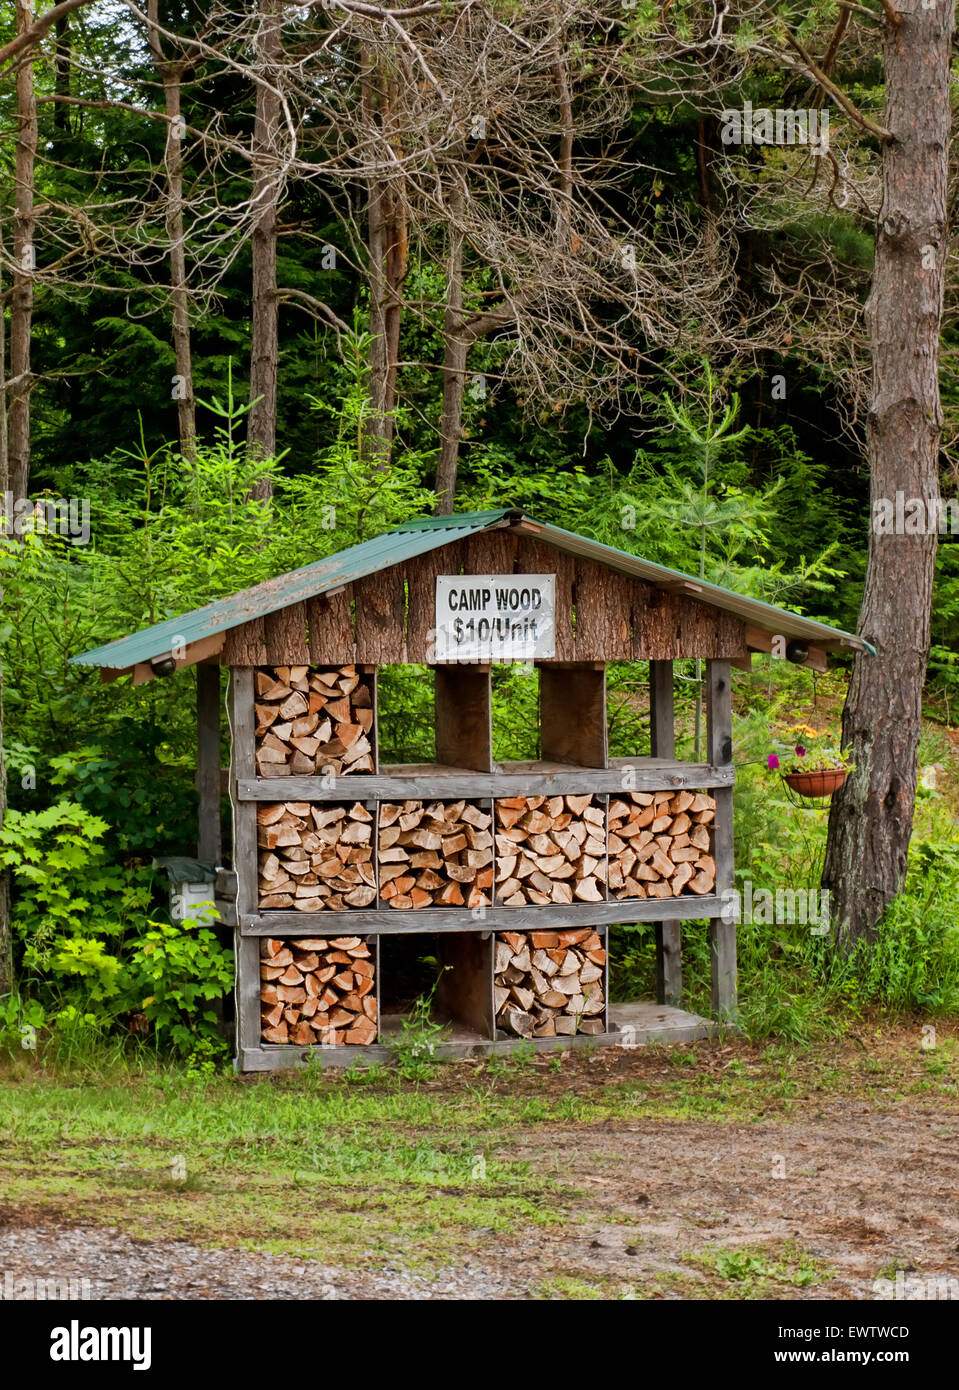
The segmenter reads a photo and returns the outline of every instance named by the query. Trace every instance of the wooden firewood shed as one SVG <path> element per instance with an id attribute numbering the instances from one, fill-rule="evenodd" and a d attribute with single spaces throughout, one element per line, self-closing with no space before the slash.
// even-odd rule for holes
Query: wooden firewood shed
<path id="1" fill-rule="evenodd" d="M 822 671 L 830 650 L 871 650 L 856 636 L 684 575 L 511 510 L 420 518 L 343 552 L 73 658 L 100 667 L 104 681 L 130 675 L 134 684 L 197 668 L 199 860 L 215 864 L 221 921 L 234 929 L 237 961 L 236 1063 L 243 1072 L 289 1067 L 319 1054 L 325 1064 L 382 1058 L 397 1018 L 391 1011 L 390 944 L 398 935 L 427 934 L 444 966 L 435 1004 L 450 1026 L 439 1055 L 505 1050 L 526 1039 L 538 1048 L 699 1038 L 736 1018 L 736 924 L 721 895 L 734 885 L 730 665 L 749 667 L 752 651 L 771 652 Z M 378 670 L 407 662 L 433 669 L 435 761 L 421 765 L 384 765 L 380 760 Z M 534 663 L 539 679 L 539 759 L 499 764 L 492 758 L 491 665 L 516 660 Z M 650 746 L 625 759 L 607 755 L 606 667 L 609 662 L 649 663 Z M 658 1001 L 610 1006 L 606 945 L 611 924 L 655 923 Z M 704 660 L 707 758 L 701 765 L 674 756 L 673 661 Z M 682 1010 L 681 923 L 707 919 L 712 959 L 712 1019 Z M 220 666 L 227 666 L 233 842 L 226 857 L 220 841 Z"/>

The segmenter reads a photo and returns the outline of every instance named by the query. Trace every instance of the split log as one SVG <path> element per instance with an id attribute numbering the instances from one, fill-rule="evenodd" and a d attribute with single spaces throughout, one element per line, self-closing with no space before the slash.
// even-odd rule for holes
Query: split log
<path id="1" fill-rule="evenodd" d="M 355 937 L 263 939 L 260 975 L 264 981 L 261 993 L 262 1038 L 266 1043 L 304 1045 L 368 1045 L 376 1040 L 378 1030 L 374 969 L 371 950 L 363 939 Z M 298 984 L 270 983 L 274 971 L 281 970 L 280 978 L 296 976 Z"/>
<path id="2" fill-rule="evenodd" d="M 355 666 L 349 665 L 333 669 L 305 666 L 258 667 L 255 673 L 255 739 L 257 772 L 262 777 L 321 774 L 331 769 L 336 776 L 374 772 L 373 739 L 373 703 L 371 678 L 358 672 Z"/>

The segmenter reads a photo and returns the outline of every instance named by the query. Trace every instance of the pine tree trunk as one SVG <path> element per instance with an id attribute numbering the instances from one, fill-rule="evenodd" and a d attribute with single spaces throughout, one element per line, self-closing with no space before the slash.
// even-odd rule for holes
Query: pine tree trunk
<path id="1" fill-rule="evenodd" d="M 387 272 L 389 225 L 389 192 L 381 181 L 371 184 L 368 211 L 368 245 L 370 300 L 370 414 L 366 433 L 367 445 L 371 456 L 385 464 L 389 460 L 393 429 L 393 379 L 390 366 L 388 315 L 388 276 Z"/>
<path id="2" fill-rule="evenodd" d="M 196 431 L 186 250 L 183 204 L 183 170 L 182 139 L 180 131 L 181 105 L 181 70 L 179 64 L 165 64 L 162 72 L 166 113 L 169 122 L 166 147 L 167 201 L 166 225 L 169 247 L 173 322 L 172 326 L 177 380 L 177 401 L 180 450 L 184 459 L 192 463 L 196 456 Z"/>
<path id="3" fill-rule="evenodd" d="M 278 362 L 278 304 L 276 270 L 277 244 L 277 208 L 279 200 L 280 179 L 277 170 L 277 143 L 281 110 L 279 97 L 269 84 L 277 83 L 281 41 L 282 8 L 277 0 L 261 0 L 259 8 L 260 26 L 257 41 L 258 70 L 263 82 L 257 84 L 254 141 L 252 264 L 252 297 L 250 367 L 250 411 L 248 417 L 248 444 L 251 454 L 265 459 L 275 454 Z M 252 490 L 252 496 L 267 498 L 272 494 L 272 482 L 265 477 Z"/>
<path id="4" fill-rule="evenodd" d="M 9 486 L 16 499 L 28 496 L 30 465 L 30 441 L 31 345 L 35 254 L 34 243 L 34 181 L 38 134 L 33 59 L 29 52 L 21 56 L 16 77 L 17 129 L 15 159 L 13 255 L 14 265 L 10 320 L 9 424 L 8 437 Z M 16 12 L 17 35 L 25 33 L 32 25 L 32 8 L 17 4 Z"/>
<path id="5" fill-rule="evenodd" d="M 12 941 L 10 914 L 10 894 L 9 873 L 0 871 L 0 996 L 9 992 L 13 987 Z M 7 448 L 7 418 L 2 406 L 4 397 L 6 348 L 4 318 L 0 313 L 0 499 L 4 498 L 9 486 L 9 478 Z M 3 713 L 3 670 L 0 662 L 0 826 L 4 824 L 7 803 Z M 4 287 L 0 277 L 0 291 Z"/>
<path id="6" fill-rule="evenodd" d="M 8 993 L 14 988 L 10 890 L 9 872 L 3 871 L 0 875 L 0 997 Z M 7 786 L 5 760 L 3 749 L 3 675 L 0 667 L 0 826 L 4 824 L 7 807 Z"/>
<path id="7" fill-rule="evenodd" d="M 408 252 L 408 225 L 401 181 L 397 175 L 392 180 L 371 179 L 369 187 L 368 220 L 368 268 L 370 300 L 370 414 L 365 434 L 369 456 L 385 468 L 390 460 L 394 430 L 399 349 L 403 307 L 403 284 L 406 276 Z M 363 83 L 363 102 L 367 121 L 378 126 L 398 160 L 401 154 L 395 112 L 397 97 L 396 82 L 377 68 L 375 59 L 368 56 L 368 71 Z"/>
<path id="8" fill-rule="evenodd" d="M 915 7 L 885 31 L 886 125 L 894 137 L 883 149 L 883 202 L 877 229 L 874 275 L 867 313 L 873 361 L 873 383 L 868 423 L 873 518 L 879 499 L 917 498 L 935 518 L 939 497 L 938 450 L 942 423 L 938 371 L 947 235 L 947 184 L 950 125 L 950 52 L 954 18 L 951 0 L 937 0 L 933 8 Z M 857 654 L 843 717 L 843 743 L 857 767 L 831 805 L 823 885 L 829 890 L 838 939 L 847 950 L 872 935 L 883 912 L 903 884 L 914 811 L 922 694 L 929 650 L 932 591 L 937 537 L 934 523 L 915 535 L 871 534 L 859 633 L 878 649 L 878 657 Z"/>
<path id="9" fill-rule="evenodd" d="M 181 92 L 185 63 L 165 59 L 158 27 L 158 0 L 148 0 L 148 37 L 164 90 L 165 113 L 168 123 L 164 159 L 167 183 L 165 221 L 169 247 L 170 276 L 176 379 L 175 397 L 178 409 L 178 430 L 181 454 L 186 461 L 193 462 L 196 456 L 195 400 L 194 396 L 183 196 L 183 151 L 181 109 Z"/>
<path id="10" fill-rule="evenodd" d="M 447 268 L 446 300 L 444 308 L 444 360 L 443 407 L 440 424 L 440 445 L 436 468 L 435 489 L 437 500 L 434 510 L 436 515 L 451 515 L 454 509 L 463 408 L 467 359 L 469 344 L 463 333 L 463 234 L 459 224 L 463 206 L 462 189 L 457 189 L 451 200 L 451 218 L 448 231 L 449 241 Z"/>

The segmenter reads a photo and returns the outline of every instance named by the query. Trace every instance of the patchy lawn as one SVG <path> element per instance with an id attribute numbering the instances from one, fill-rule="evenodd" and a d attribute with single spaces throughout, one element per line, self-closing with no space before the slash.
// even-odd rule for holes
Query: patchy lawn
<path id="1" fill-rule="evenodd" d="M 346 1076 L 310 1070 L 289 1077 L 196 1079 L 165 1069 L 50 1071 L 27 1058 L 7 1063 L 0 1092 L 0 1267 L 22 1277 L 50 1270 L 92 1279 L 94 1297 L 277 1297 L 289 1286 L 310 1296 L 541 1298 L 871 1298 L 873 1280 L 896 1272 L 959 1277 L 959 1053 L 955 1025 L 940 1026 L 936 1050 L 923 1051 L 919 1025 L 884 1034 L 863 1024 L 858 1035 L 808 1051 L 732 1040 L 675 1048 L 614 1049 L 438 1066 L 426 1081 L 409 1084 L 384 1071 Z"/>

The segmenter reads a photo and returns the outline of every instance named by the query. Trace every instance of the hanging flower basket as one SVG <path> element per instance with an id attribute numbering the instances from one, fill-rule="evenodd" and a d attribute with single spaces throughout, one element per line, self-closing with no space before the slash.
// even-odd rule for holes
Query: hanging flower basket
<path id="1" fill-rule="evenodd" d="M 834 744 L 818 743 L 823 735 L 807 726 L 795 726 L 791 732 L 803 734 L 814 742 L 812 748 L 798 742 L 791 750 L 783 749 L 768 755 L 767 766 L 772 771 L 778 771 L 792 800 L 797 804 L 801 801 L 826 801 L 843 785 L 854 766 L 847 754 Z"/>
<path id="2" fill-rule="evenodd" d="M 782 778 L 789 788 L 802 797 L 808 799 L 825 799 L 831 797 L 846 781 L 849 771 L 844 768 L 786 773 Z"/>

